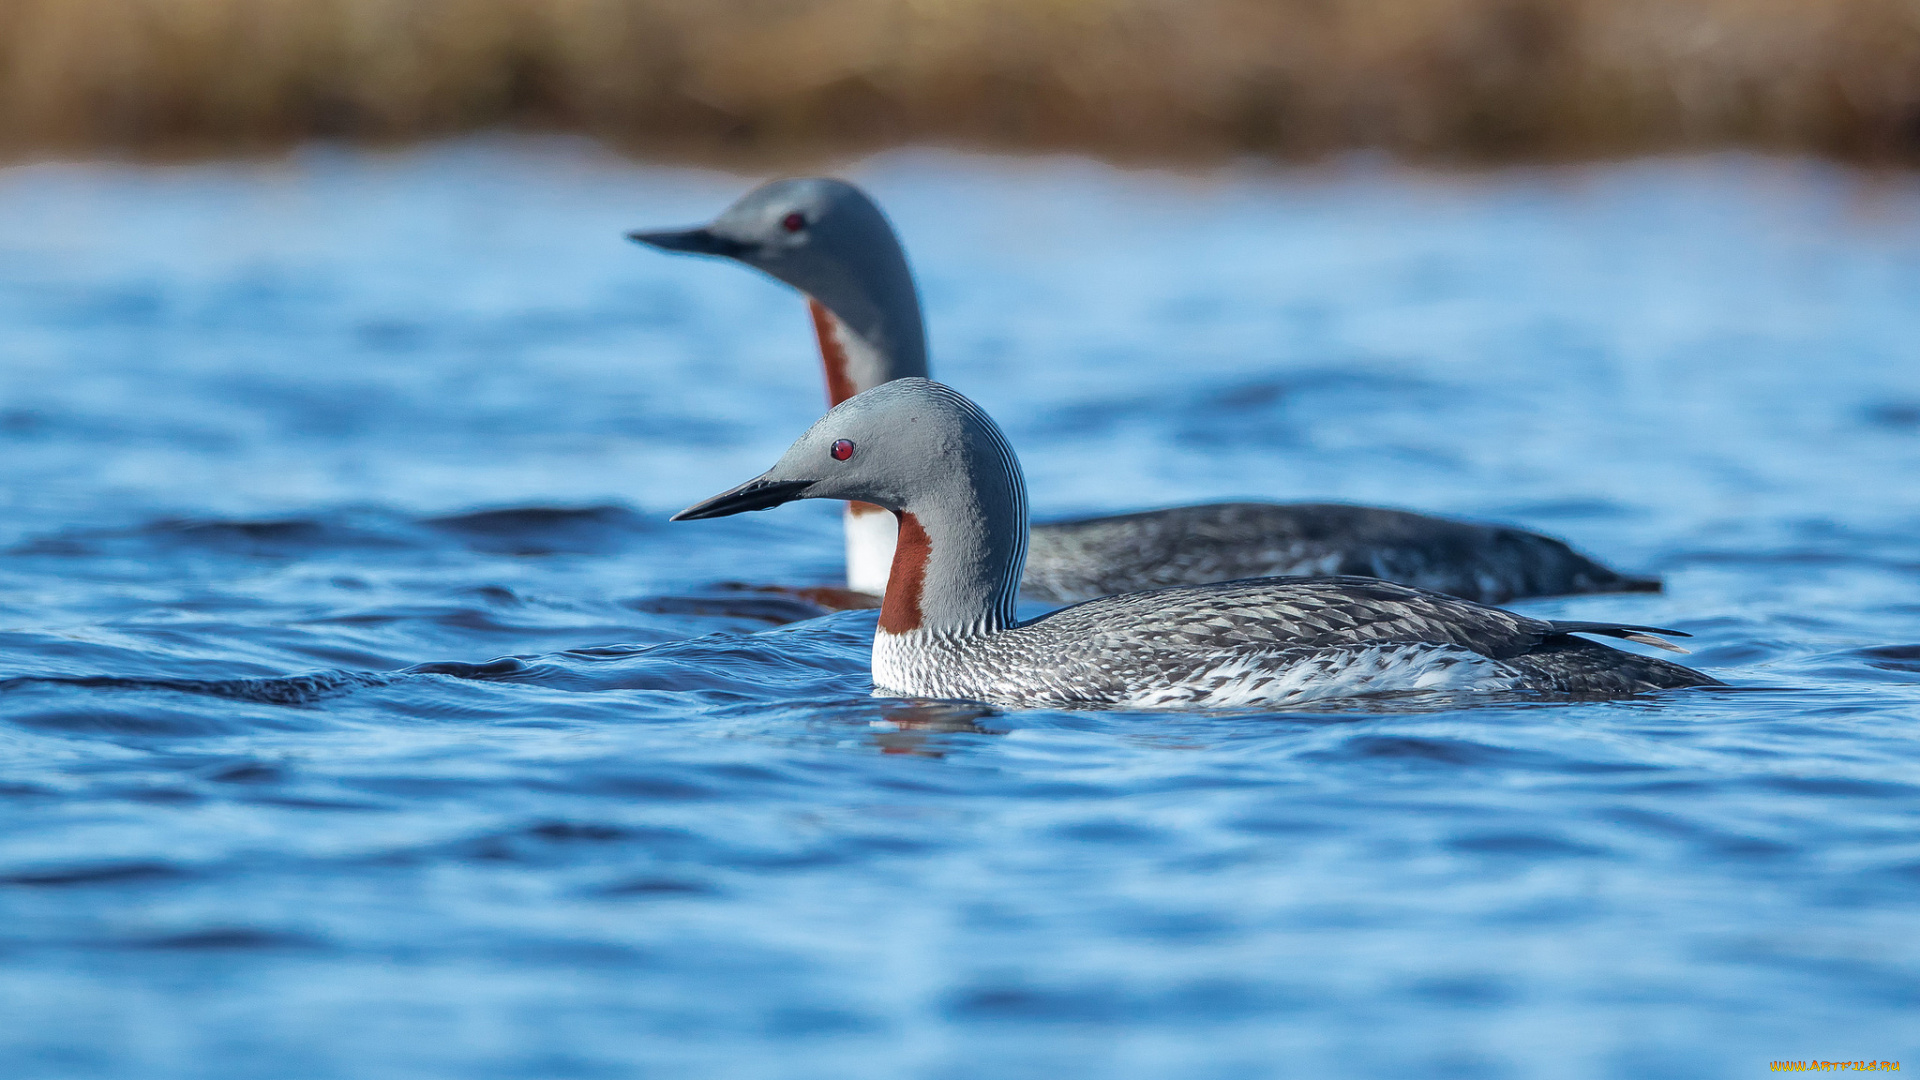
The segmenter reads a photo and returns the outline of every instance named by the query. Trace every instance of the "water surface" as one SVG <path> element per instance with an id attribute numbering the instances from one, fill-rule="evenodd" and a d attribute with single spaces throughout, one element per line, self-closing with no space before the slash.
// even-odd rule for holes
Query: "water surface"
<path id="1" fill-rule="evenodd" d="M 638 250 L 624 230 L 704 220 L 749 181 L 632 163 L 570 141 L 477 140 L 384 155 L 315 147 L 278 162 L 178 166 L 24 165 L 0 170 L 0 1058 L 19 1077 L 754 1077 L 1751 1076 L 1775 1059 L 1920 1059 L 1920 180 L 1744 157 L 1442 175 L 1361 162 L 1192 176 L 920 152 L 853 166 L 893 213 L 921 273 L 937 375 L 979 398 L 1017 443 L 1040 517 L 1229 497 L 1351 499 L 1522 524 L 1669 583 L 1666 595 L 1530 602 L 1531 614 L 1673 625 L 1696 635 L 1693 663 L 1745 689 L 1606 704 L 1203 716 L 922 709 L 868 695 L 869 612 L 832 615 L 727 583 L 814 585 L 838 580 L 837 513 L 824 504 L 670 527 L 668 513 L 764 469 L 822 406 L 801 303 L 740 268 Z"/>

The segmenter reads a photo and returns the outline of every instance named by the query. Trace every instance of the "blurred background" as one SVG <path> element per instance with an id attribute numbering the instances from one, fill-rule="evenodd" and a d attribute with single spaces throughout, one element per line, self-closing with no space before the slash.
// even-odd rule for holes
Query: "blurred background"
<path id="1" fill-rule="evenodd" d="M 930 141 L 993 149 L 1070 149 L 1118 157 L 1203 158 L 1246 153 L 1296 155 L 1371 146 L 1433 158 L 1585 157 L 1729 145 L 1898 162 L 1920 154 L 1920 14 L 1905 0 L 735 0 L 9 0 L 0 10 L 0 144 L 17 151 L 127 148 L 170 153 L 272 147 L 314 136 L 399 141 L 502 125 L 583 131 L 648 153 L 748 161 Z"/>
<path id="2" fill-rule="evenodd" d="M 744 1078 L 1755 1077 L 1778 1060 L 1920 1060 L 1920 269 L 1920 2 L 1871 0 L 0 0 L 0 1076 L 24 1078 Z M 1689 662 L 1739 689 L 1614 703 L 1472 703 L 1229 716 L 930 708 L 870 697 L 871 612 L 828 614 L 762 588 L 839 582 L 839 508 L 819 503 L 678 526 L 667 515 L 764 469 L 822 409 L 820 364 L 802 300 L 742 267 L 639 249 L 625 231 L 701 223 L 770 174 L 845 174 L 876 195 L 904 239 L 926 306 L 934 374 L 980 400 L 1017 446 L 1039 519 L 1233 498 L 1357 501 L 1521 525 L 1668 584 L 1665 594 L 1527 600 L 1530 615 L 1667 625 L 1693 634 Z"/>

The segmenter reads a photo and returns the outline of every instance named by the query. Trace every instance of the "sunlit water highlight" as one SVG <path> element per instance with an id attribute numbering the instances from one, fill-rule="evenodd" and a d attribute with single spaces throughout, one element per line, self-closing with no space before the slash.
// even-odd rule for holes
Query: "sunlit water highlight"
<path id="1" fill-rule="evenodd" d="M 804 604 L 724 584 L 836 581 L 837 512 L 825 504 L 671 527 L 665 515 L 763 469 L 819 410 L 822 393 L 800 302 L 743 270 L 634 249 L 623 230 L 703 220 L 748 181 L 631 164 L 571 142 L 474 141 L 388 155 L 313 149 L 280 163 L 182 166 L 36 165 L 0 174 L 0 1071 L 11 1077 L 751 1077 L 1752 1076 L 1779 1058 L 1920 1059 L 1920 181 L 1741 158 L 1434 176 L 1368 163 L 1193 177 L 920 153 L 855 168 L 894 214 L 923 278 L 937 374 L 983 401 L 1017 443 L 1040 517 L 1224 497 L 1347 498 L 1508 521 L 1559 534 L 1621 568 L 1665 575 L 1668 594 L 1533 602 L 1534 614 L 1668 624 L 1697 634 L 1692 663 L 1748 690 L 1616 703 L 1215 716 L 914 709 L 868 696 L 869 613 L 795 622 Z"/>

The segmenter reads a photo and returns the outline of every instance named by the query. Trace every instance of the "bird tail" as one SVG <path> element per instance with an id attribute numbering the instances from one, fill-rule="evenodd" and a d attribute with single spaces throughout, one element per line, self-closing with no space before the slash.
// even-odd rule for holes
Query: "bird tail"
<path id="1" fill-rule="evenodd" d="M 1587 634 L 1617 638 L 1638 642 L 1681 654 L 1688 654 L 1689 650 L 1666 640 L 1659 635 L 1684 638 L 1692 635 L 1677 630 L 1637 625 L 1588 622 L 1571 622 L 1555 621 L 1550 623 L 1554 634 Z"/>

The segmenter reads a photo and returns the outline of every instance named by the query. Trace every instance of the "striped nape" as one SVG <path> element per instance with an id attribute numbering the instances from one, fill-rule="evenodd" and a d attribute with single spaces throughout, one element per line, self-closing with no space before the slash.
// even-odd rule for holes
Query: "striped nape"
<path id="1" fill-rule="evenodd" d="M 972 400 L 943 384 L 931 381 L 926 384 L 935 395 L 950 403 L 970 421 L 975 437 L 998 467 L 992 471 L 1005 481 L 1005 489 L 999 492 L 979 491 L 984 503 L 991 495 L 999 495 L 1002 506 L 984 505 L 983 509 L 990 515 L 1007 514 L 1012 518 L 1012 550 L 1000 565 L 996 629 L 1012 626 L 1017 620 L 1017 596 L 1026 559 L 1029 529 L 1029 511 L 1023 472 L 1010 442 L 994 420 Z M 974 478 L 976 483 L 992 481 L 979 469 Z"/>

